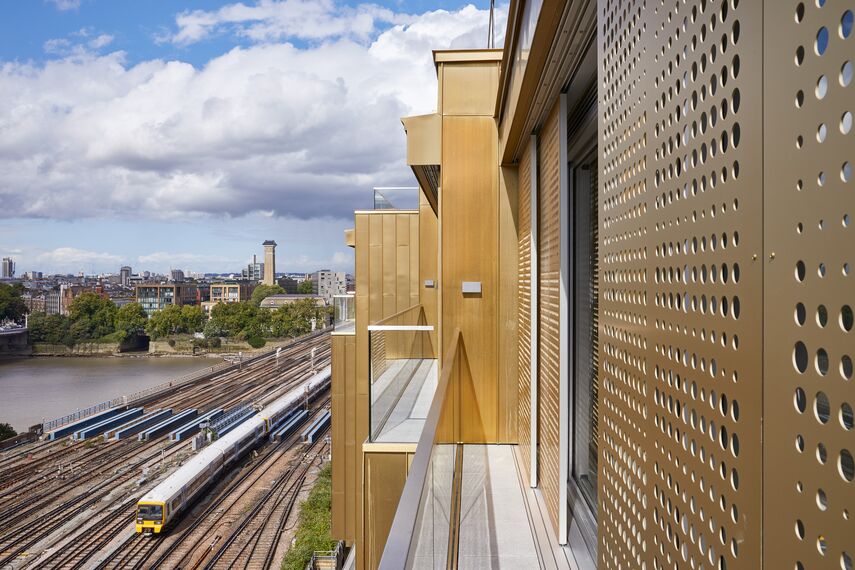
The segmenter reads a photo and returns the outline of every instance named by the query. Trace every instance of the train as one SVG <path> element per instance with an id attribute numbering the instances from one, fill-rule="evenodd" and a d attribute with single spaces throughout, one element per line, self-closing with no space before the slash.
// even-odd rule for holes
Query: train
<path id="1" fill-rule="evenodd" d="M 279 423 L 304 404 L 307 398 L 311 401 L 324 391 L 330 384 L 331 366 L 327 367 L 271 403 L 236 428 L 207 446 L 162 482 L 148 492 L 138 500 L 135 527 L 138 534 L 161 534 L 187 506 L 191 504 L 209 484 L 213 482 L 231 465 L 271 434 Z"/>

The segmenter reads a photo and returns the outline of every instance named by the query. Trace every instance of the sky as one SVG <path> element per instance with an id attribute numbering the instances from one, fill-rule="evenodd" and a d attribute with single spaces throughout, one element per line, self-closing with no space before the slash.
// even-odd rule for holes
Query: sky
<path id="1" fill-rule="evenodd" d="M 392 0 L 369 3 L 332 0 L 247 0 L 243 2 L 140 0 L 0 0 L 0 256 L 14 257 L 18 274 L 33 270 L 49 273 L 109 273 L 128 263 L 136 271 L 236 272 L 256 254 L 262 258 L 264 239 L 277 240 L 277 271 L 300 272 L 325 268 L 353 271 L 353 251 L 344 245 L 344 230 L 353 226 L 353 209 L 371 208 L 374 186 L 415 186 L 415 180 L 405 161 L 405 138 L 399 117 L 433 112 L 436 107 L 436 78 L 431 49 L 486 48 L 489 0 Z M 496 45 L 501 45 L 507 6 L 498 2 Z"/>

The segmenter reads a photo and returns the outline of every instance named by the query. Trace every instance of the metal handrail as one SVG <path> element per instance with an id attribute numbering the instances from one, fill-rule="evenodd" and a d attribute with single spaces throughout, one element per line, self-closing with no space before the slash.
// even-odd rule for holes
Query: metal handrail
<path id="1" fill-rule="evenodd" d="M 379 570 L 400 570 L 409 567 L 409 554 L 413 546 L 412 542 L 416 529 L 423 491 L 427 478 L 434 446 L 437 441 L 438 430 L 457 357 L 462 337 L 459 327 L 453 332 L 451 345 L 442 362 L 441 374 L 430 409 L 419 440 L 387 539 L 379 566 Z"/>
<path id="2" fill-rule="evenodd" d="M 368 326 L 380 326 L 389 324 L 392 321 L 403 316 L 409 312 L 417 309 L 422 310 L 423 308 L 422 304 L 411 305 L 411 306 L 396 313 L 388 317 L 386 317 Z"/>

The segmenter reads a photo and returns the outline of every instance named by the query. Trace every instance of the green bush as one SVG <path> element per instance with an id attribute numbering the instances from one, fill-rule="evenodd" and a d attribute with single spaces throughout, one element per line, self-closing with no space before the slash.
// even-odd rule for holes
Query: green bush
<path id="1" fill-rule="evenodd" d="M 299 523 L 295 538 L 295 543 L 288 551 L 283 559 L 281 566 L 282 570 L 304 570 L 309 562 L 314 551 L 328 551 L 334 549 L 336 542 L 330 537 L 331 514 L 331 464 L 328 463 L 320 472 L 317 480 L 306 501 L 301 504 Z"/>
<path id="2" fill-rule="evenodd" d="M 215 337 L 207 339 L 208 347 L 211 348 L 220 348 L 222 343 L 220 337 Z"/>
<path id="3" fill-rule="evenodd" d="M 266 345 L 266 341 L 263 337 L 253 336 L 246 339 L 246 341 L 251 347 L 256 349 L 261 348 Z"/>
<path id="4" fill-rule="evenodd" d="M 167 342 L 169 346 L 174 348 L 176 344 L 176 343 L 175 339 L 170 338 Z"/>

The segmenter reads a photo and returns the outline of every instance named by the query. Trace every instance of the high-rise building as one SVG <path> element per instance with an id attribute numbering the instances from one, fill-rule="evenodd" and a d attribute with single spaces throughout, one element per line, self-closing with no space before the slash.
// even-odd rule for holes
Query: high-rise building
<path id="1" fill-rule="evenodd" d="M 129 266 L 123 266 L 120 270 L 120 284 L 127 287 L 130 283 L 130 278 L 132 274 L 132 268 Z"/>
<path id="2" fill-rule="evenodd" d="M 10 279 L 14 278 L 15 272 L 15 263 L 11 257 L 4 257 L 2 260 L 2 269 L 0 269 L 0 276 L 4 279 Z"/>
<path id="3" fill-rule="evenodd" d="M 267 240 L 263 242 L 264 250 L 264 256 L 265 254 L 264 263 L 263 284 L 268 285 L 275 285 L 275 249 L 277 245 L 275 241 L 271 240 Z"/>
<path id="4" fill-rule="evenodd" d="M 328 304 L 332 304 L 332 300 L 333 296 L 347 293 L 347 277 L 345 272 L 335 272 L 328 269 L 323 269 L 309 274 L 309 279 L 311 280 L 313 293 L 324 299 Z"/>
<path id="5" fill-rule="evenodd" d="M 170 281 L 178 283 L 182 283 L 185 279 L 185 275 L 183 270 L 177 269 L 172 269 L 170 272 Z"/>

